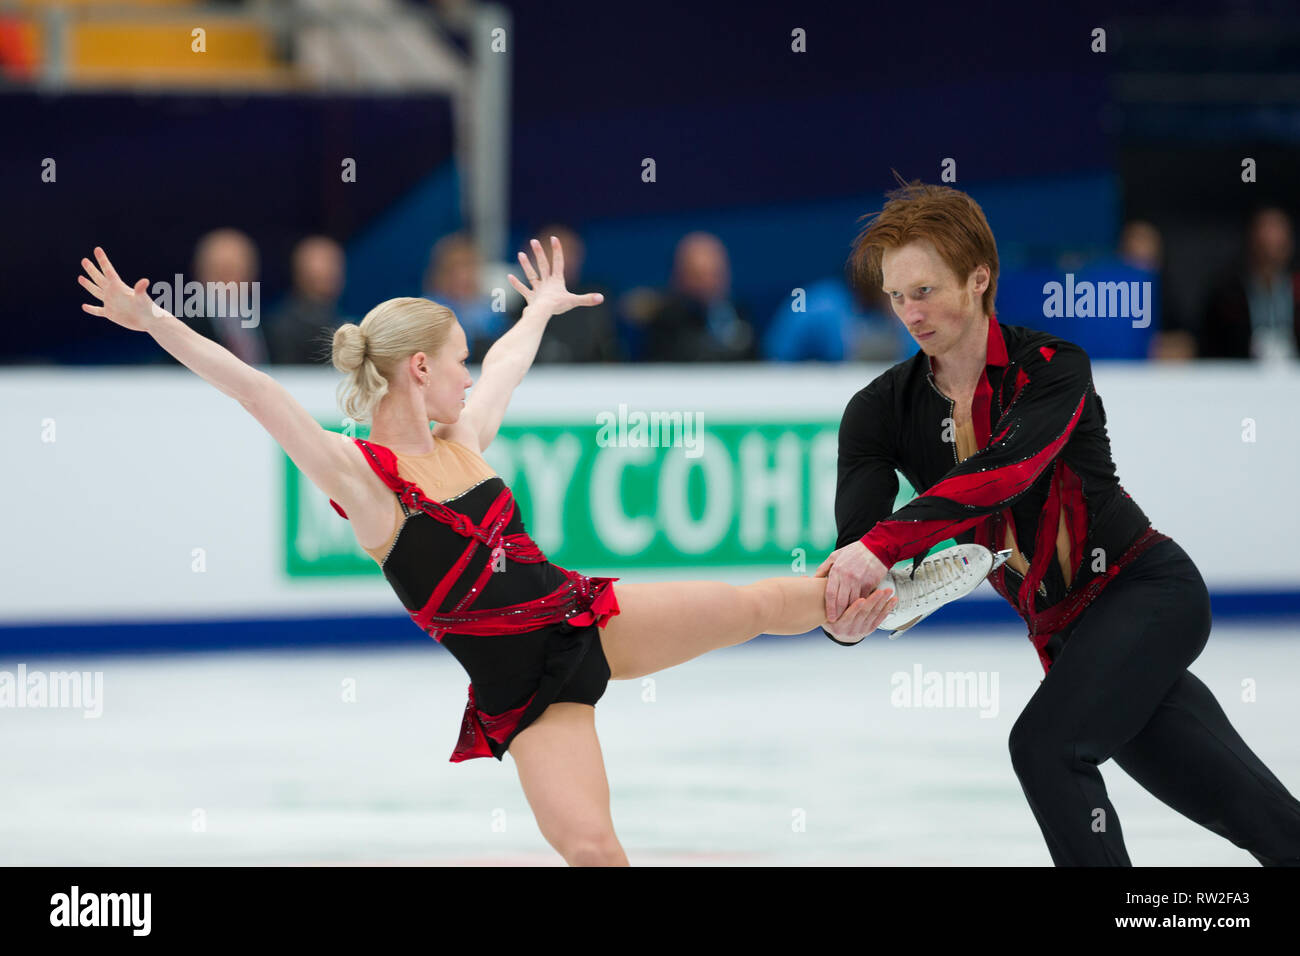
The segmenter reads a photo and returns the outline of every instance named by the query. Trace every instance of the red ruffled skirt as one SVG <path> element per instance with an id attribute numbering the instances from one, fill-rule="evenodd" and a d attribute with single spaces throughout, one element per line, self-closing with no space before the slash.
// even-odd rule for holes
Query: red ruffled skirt
<path id="1" fill-rule="evenodd" d="M 538 687 L 523 704 L 504 712 L 491 715 L 479 708 L 473 684 L 469 684 L 467 704 L 464 713 L 458 741 L 450 760 L 455 762 L 482 757 L 500 757 L 510 740 L 527 725 L 523 719 L 531 707 L 537 717 L 541 712 L 533 705 L 541 703 L 538 695 L 543 693 L 552 698 L 559 692 L 563 680 L 558 678 L 545 687 Z M 591 599 L 586 609 L 572 614 L 572 607 L 547 624 L 560 623 L 574 630 L 593 627 L 604 627 L 609 619 L 620 612 L 613 584 L 619 578 L 589 577 Z M 509 640 L 507 632 L 495 638 L 491 636 L 480 637 L 485 640 Z M 589 639 L 599 641 L 599 634 L 591 633 Z M 499 752 L 495 752 L 489 740 L 495 743 Z"/>

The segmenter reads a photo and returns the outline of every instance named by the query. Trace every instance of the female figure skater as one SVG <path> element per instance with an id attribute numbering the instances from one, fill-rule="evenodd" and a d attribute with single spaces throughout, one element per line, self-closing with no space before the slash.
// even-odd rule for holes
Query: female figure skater
<path id="1" fill-rule="evenodd" d="M 635 679 L 764 633 L 802 635 L 825 621 L 825 577 L 770 578 L 744 587 L 712 582 L 620 583 L 615 597 L 612 578 L 591 578 L 551 565 L 528 537 L 507 486 L 479 455 L 496 434 L 512 393 L 530 366 L 550 316 L 601 302 L 601 296 L 572 294 L 564 287 L 562 250 L 553 236 L 551 263 L 535 239 L 536 271 L 524 253 L 518 255 L 529 285 L 508 277 L 527 302 L 521 319 L 495 342 L 483 360 L 480 380 L 467 400 L 466 334 L 450 310 L 423 298 L 397 298 L 377 305 L 359 325 L 345 324 L 334 333 L 333 363 L 348 376 L 340 388 L 346 413 L 372 425 L 370 440 L 354 440 L 322 428 L 281 384 L 154 305 L 146 294 L 147 278 L 127 287 L 99 246 L 78 281 L 103 305 L 83 304 L 85 311 L 150 335 L 176 359 L 239 403 L 261 423 L 295 463 L 349 521 L 359 543 L 377 562 L 415 622 L 446 646 L 471 675 L 470 697 L 452 761 L 511 753 L 527 800 L 546 839 L 570 865 L 628 865 L 612 824 L 608 786 L 594 723 L 594 707 L 609 680 Z M 898 603 L 892 590 L 880 587 L 851 604 L 839 624 L 847 634 L 873 630 Z"/>

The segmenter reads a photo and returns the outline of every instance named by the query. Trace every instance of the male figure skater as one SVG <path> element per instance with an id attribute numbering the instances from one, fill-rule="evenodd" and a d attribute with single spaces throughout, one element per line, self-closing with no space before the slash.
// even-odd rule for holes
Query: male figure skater
<path id="1" fill-rule="evenodd" d="M 1010 731 L 1011 760 L 1056 865 L 1131 865 L 1098 765 L 1111 758 L 1142 786 L 1172 808 L 1247 850 L 1263 865 L 1300 865 L 1300 805 L 1241 739 L 1206 686 L 1187 670 L 1207 642 L 1211 624 L 1208 591 L 1196 567 L 1177 542 L 1158 532 L 1118 481 L 1109 446 L 1104 407 L 1092 384 L 1089 357 L 1079 346 L 1028 328 L 999 324 L 994 313 L 998 260 L 994 238 L 980 207 L 959 190 L 915 182 L 898 189 L 855 241 L 850 262 L 856 281 L 880 284 L 921 351 L 882 374 L 851 398 L 840 425 L 836 506 L 838 546 L 817 573 L 828 573 L 826 632 L 837 643 L 855 643 L 881 621 L 865 610 L 836 621 L 850 602 L 871 591 L 894 562 L 920 555 L 947 537 L 1013 552 L 989 579 L 1025 620 L 1046 676 Z M 898 469 L 920 496 L 893 513 Z"/>

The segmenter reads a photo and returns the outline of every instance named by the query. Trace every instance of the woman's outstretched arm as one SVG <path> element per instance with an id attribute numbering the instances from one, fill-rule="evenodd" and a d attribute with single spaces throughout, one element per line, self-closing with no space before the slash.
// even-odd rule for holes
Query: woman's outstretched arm
<path id="1" fill-rule="evenodd" d="M 534 239 L 531 244 L 537 263 L 536 272 L 524 252 L 517 254 L 530 287 L 525 286 L 513 275 L 508 276 L 509 281 L 523 296 L 527 304 L 519 320 L 492 345 L 483 359 L 479 380 L 471 391 L 460 420 L 454 425 L 440 425 L 434 428 L 434 435 L 467 444 L 481 453 L 495 438 L 513 392 L 533 363 L 543 334 L 551 317 L 566 312 L 575 307 L 601 304 L 603 296 L 598 293 L 580 295 L 569 292 L 564 286 L 564 258 L 558 238 L 551 236 L 552 258 L 549 263 L 540 241 Z"/>
<path id="2" fill-rule="evenodd" d="M 323 428 L 280 383 L 264 372 L 246 364 L 223 346 L 205 337 L 156 304 L 147 296 L 148 280 L 143 278 L 130 288 L 119 277 L 102 248 L 93 250 L 99 266 L 84 258 L 81 263 L 87 274 L 77 279 L 102 305 L 82 304 L 85 312 L 106 318 L 126 328 L 149 333 L 158 344 L 189 369 L 239 403 L 257 419 L 313 483 L 350 513 L 361 503 L 365 464 L 349 439 Z"/>

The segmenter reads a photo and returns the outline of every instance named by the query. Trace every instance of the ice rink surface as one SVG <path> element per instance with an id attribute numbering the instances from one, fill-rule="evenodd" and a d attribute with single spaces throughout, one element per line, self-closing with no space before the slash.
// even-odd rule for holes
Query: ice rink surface
<path id="1" fill-rule="evenodd" d="M 0 865 L 563 865 L 536 829 L 510 757 L 449 763 L 466 699 L 467 678 L 449 653 L 432 643 L 406 651 L 343 650 L 21 660 L 29 671 L 103 671 L 102 716 L 87 719 L 79 709 L 0 709 Z M 935 629 L 890 641 L 878 633 L 856 648 L 839 647 L 820 635 L 763 639 L 710 654 L 645 680 L 612 682 L 596 710 L 618 834 L 633 865 L 1050 865 L 1050 858 L 1009 762 L 1006 737 L 1043 673 L 1023 632 L 965 634 Z M 1300 658 L 1295 625 L 1216 626 L 1207 647 L 1190 669 L 1210 687 L 1243 738 L 1293 793 L 1300 792 Z M 1108 762 L 1101 766 L 1135 865 L 1256 866 L 1251 855 L 1170 810 Z M 919 668 L 921 674 L 973 672 L 991 697 L 933 707 L 898 706 Z"/>

